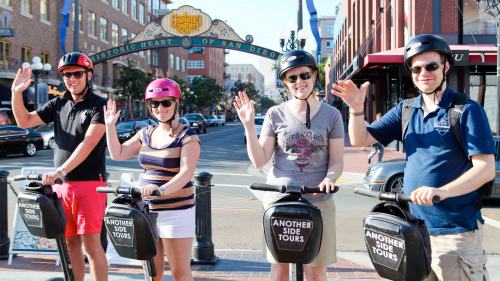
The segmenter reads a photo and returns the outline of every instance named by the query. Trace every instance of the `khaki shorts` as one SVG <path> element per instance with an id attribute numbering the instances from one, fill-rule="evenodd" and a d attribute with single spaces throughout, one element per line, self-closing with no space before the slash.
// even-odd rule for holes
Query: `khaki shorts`
<path id="1" fill-rule="evenodd" d="M 484 232 L 482 223 L 478 222 L 478 230 L 462 233 L 443 235 L 431 235 L 432 259 L 432 268 L 438 279 L 445 281 L 489 281 L 489 276 L 486 268 L 487 256 L 482 246 Z"/>
<path id="2" fill-rule="evenodd" d="M 313 203 L 313 205 L 320 209 L 323 223 L 323 231 L 321 247 L 317 257 L 308 265 L 319 266 L 327 266 L 336 263 L 337 259 L 336 252 L 336 244 L 335 211 L 335 206 L 333 198 L 318 202 Z M 266 258 L 270 263 L 278 263 L 274 258 L 268 248 L 264 243 Z M 274 202 L 275 198 L 271 196 L 264 196 L 263 205 L 264 203 L 264 209 L 267 209 L 270 204 Z"/>

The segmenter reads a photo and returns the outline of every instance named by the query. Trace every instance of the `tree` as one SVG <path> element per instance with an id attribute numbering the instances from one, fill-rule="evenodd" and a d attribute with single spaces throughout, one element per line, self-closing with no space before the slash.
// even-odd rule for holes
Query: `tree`
<path id="1" fill-rule="evenodd" d="M 191 83 L 190 92 L 192 91 L 193 93 L 186 96 L 186 102 L 193 103 L 199 109 L 209 107 L 220 103 L 224 93 L 224 88 L 216 83 L 216 80 L 212 78 L 204 76 L 199 77 L 195 77 Z"/>
<path id="2" fill-rule="evenodd" d="M 187 82 L 182 79 L 179 77 L 174 75 L 174 76 L 170 78 L 175 81 L 178 84 L 180 88 L 182 93 L 181 110 L 180 114 L 187 112 L 187 105 L 189 104 L 190 98 L 190 94 L 188 89 Z"/>
<path id="3" fill-rule="evenodd" d="M 128 99 L 135 100 L 144 98 L 144 91 L 146 87 L 153 79 L 146 73 L 140 69 L 135 67 L 134 63 L 129 60 L 128 59 L 127 66 L 121 67 L 119 73 L 119 77 L 115 81 L 113 86 L 116 90 L 116 93 L 121 97 Z"/>
<path id="4" fill-rule="evenodd" d="M 255 89 L 255 85 L 251 82 L 242 82 L 241 80 L 237 80 L 234 85 L 231 89 L 231 96 L 233 97 L 237 96 L 239 91 L 245 91 L 249 98 L 250 99 L 255 101 L 257 103 L 260 97 L 257 90 Z"/>
<path id="5" fill-rule="evenodd" d="M 326 57 L 322 58 L 319 65 L 318 64 L 319 78 L 319 82 L 322 86 L 325 85 L 325 66 L 327 62 L 328 58 L 329 57 Z"/>
<path id="6" fill-rule="evenodd" d="M 261 96 L 260 101 L 260 106 L 261 112 L 265 112 L 271 107 L 275 105 L 276 105 L 276 103 L 275 101 L 271 99 L 266 96 Z"/>

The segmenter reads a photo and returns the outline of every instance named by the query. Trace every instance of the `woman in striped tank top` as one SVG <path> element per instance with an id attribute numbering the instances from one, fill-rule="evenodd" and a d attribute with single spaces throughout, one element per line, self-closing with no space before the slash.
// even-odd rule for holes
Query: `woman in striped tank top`
<path id="1" fill-rule="evenodd" d="M 146 89 L 145 100 L 148 105 L 152 115 L 159 121 L 159 125 L 152 125 L 144 128 L 133 137 L 121 145 L 117 136 L 115 124 L 120 114 L 116 109 L 116 101 L 109 100 L 105 109 L 105 118 L 108 147 L 112 160 L 125 160 L 136 156 L 144 171 L 140 184 L 143 198 L 148 202 L 151 211 L 158 212 L 157 229 L 159 238 L 155 260 L 157 275 L 162 281 L 164 266 L 164 255 L 166 255 L 171 269 L 173 280 L 178 281 L 193 281 L 190 265 L 192 242 L 195 232 L 194 188 L 191 180 L 195 171 L 200 152 L 200 141 L 195 132 L 188 127 L 185 127 L 176 120 L 177 111 L 182 96 L 180 88 L 177 83 L 169 79 L 158 79 L 151 82 Z M 162 195 L 157 197 L 149 196 L 154 190 L 159 190 Z"/>

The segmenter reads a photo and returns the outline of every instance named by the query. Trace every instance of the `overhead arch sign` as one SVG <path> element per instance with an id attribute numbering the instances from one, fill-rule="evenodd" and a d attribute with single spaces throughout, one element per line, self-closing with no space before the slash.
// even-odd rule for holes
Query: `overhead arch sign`
<path id="1" fill-rule="evenodd" d="M 220 20 L 212 20 L 209 15 L 205 14 L 200 10 L 186 5 L 172 11 L 156 21 L 150 23 L 138 34 L 126 44 L 105 50 L 91 55 L 91 59 L 95 65 L 110 59 L 131 53 L 150 49 L 170 47 L 182 47 L 188 49 L 195 47 L 211 47 L 229 49 L 248 53 L 274 60 L 278 59 L 282 54 L 276 51 L 252 44 L 254 38 L 250 35 L 247 35 L 244 40 L 236 34 L 232 28 L 224 22 Z"/>

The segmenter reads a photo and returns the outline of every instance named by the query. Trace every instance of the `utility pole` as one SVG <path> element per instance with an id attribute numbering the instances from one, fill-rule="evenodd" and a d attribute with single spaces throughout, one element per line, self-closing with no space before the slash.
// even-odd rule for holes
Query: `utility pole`
<path id="1" fill-rule="evenodd" d="M 299 30 L 302 30 L 303 26 L 302 19 L 302 0 L 298 0 L 298 6 L 297 23 L 297 35 Z"/>
<path id="2" fill-rule="evenodd" d="M 74 24 L 73 45 L 73 49 L 75 52 L 79 52 L 79 17 L 80 13 L 79 6 L 79 0 L 74 0 Z"/>

